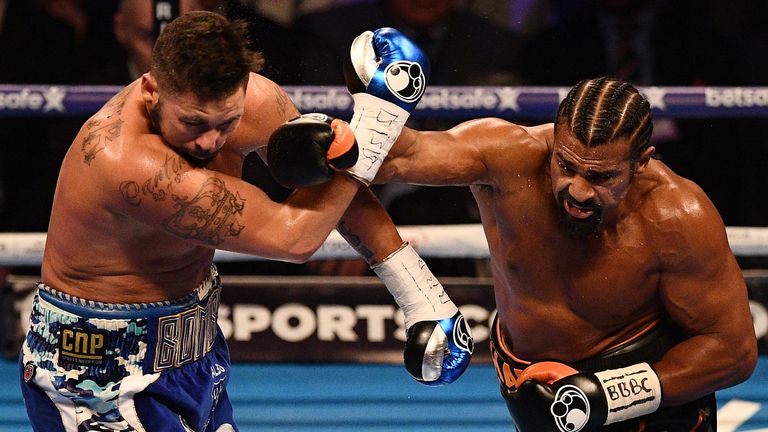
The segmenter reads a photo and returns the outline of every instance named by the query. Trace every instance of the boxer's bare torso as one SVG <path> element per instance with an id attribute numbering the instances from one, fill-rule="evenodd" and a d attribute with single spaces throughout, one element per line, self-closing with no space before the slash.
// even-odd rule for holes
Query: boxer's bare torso
<path id="1" fill-rule="evenodd" d="M 551 127 L 524 138 L 530 142 L 508 157 L 529 160 L 524 169 L 514 175 L 504 175 L 505 168 L 516 164 L 500 157 L 488 158 L 495 163 L 488 168 L 495 180 L 493 185 L 473 185 L 471 189 L 479 206 L 492 257 L 497 303 L 502 327 L 515 354 L 524 359 L 556 359 L 571 361 L 587 358 L 629 338 L 665 313 L 657 291 L 661 274 L 659 253 L 665 249 L 664 240 L 656 234 L 659 201 L 669 200 L 664 196 L 672 188 L 685 190 L 687 186 L 683 180 L 670 172 L 661 162 L 651 160 L 649 169 L 636 179 L 637 185 L 627 196 L 618 212 L 616 224 L 607 224 L 595 235 L 573 235 L 562 225 L 553 195 L 549 171 L 552 137 Z"/>
<path id="2" fill-rule="evenodd" d="M 661 162 L 651 158 L 630 181 L 625 144 L 608 144 L 587 150 L 572 146 L 564 151 L 555 142 L 553 124 L 525 128 L 499 119 L 481 119 L 467 122 L 445 132 L 417 132 L 406 128 L 391 152 L 389 162 L 382 168 L 376 181 L 442 185 L 469 185 L 476 199 L 489 246 L 499 320 L 505 342 L 518 358 L 530 361 L 552 360 L 568 362 L 586 359 L 633 338 L 657 320 L 669 317 L 693 337 L 671 349 L 661 361 L 653 364 L 665 384 L 665 403 L 679 403 L 736 379 L 729 370 L 718 366 L 732 356 L 726 347 L 731 343 L 739 343 L 738 352 L 753 342 L 743 336 L 751 327 L 743 276 L 729 248 L 723 224 L 716 209 L 697 185 L 675 174 Z M 605 182 L 625 182 L 605 188 L 619 194 L 615 197 L 604 191 L 604 200 L 618 203 L 603 215 L 603 221 L 594 234 L 575 234 L 563 220 L 564 205 L 555 197 L 560 188 L 552 183 L 563 174 L 552 175 L 552 169 L 560 169 L 552 153 L 564 154 L 589 177 L 588 167 L 600 171 L 621 170 L 619 175 Z M 583 178 L 577 181 L 581 190 L 599 186 L 586 186 Z"/>
<path id="3" fill-rule="evenodd" d="M 55 195 L 42 266 L 43 283 L 81 298 L 119 303 L 147 302 L 181 297 L 193 290 L 206 275 L 216 247 L 239 247 L 237 242 L 246 239 L 253 230 L 247 215 L 264 196 L 252 188 L 244 190 L 232 179 L 240 177 L 245 155 L 266 145 L 271 132 L 282 123 L 298 114 L 286 94 L 271 82 L 252 73 L 246 91 L 244 109 L 237 128 L 227 139 L 221 150 L 203 169 L 164 143 L 153 127 L 142 96 L 140 79 L 130 85 L 112 99 L 82 127 L 66 155 L 62 165 Z M 135 217 L 134 211 L 157 212 L 149 218 Z M 205 176 L 209 181 L 191 183 L 197 176 Z M 156 209 L 142 208 L 149 202 L 162 206 Z M 185 182 L 193 184 L 194 190 L 181 189 Z"/>

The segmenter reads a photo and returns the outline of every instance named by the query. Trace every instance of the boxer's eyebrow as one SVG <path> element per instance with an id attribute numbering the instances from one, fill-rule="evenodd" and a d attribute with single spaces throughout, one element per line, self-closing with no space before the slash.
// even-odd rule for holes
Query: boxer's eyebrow
<path id="1" fill-rule="evenodd" d="M 568 169 L 573 170 L 575 169 L 575 164 L 570 160 L 562 153 L 558 151 L 558 152 L 554 153 L 556 154 L 557 161 L 560 166 Z"/>
<path id="2" fill-rule="evenodd" d="M 179 120 L 187 124 L 199 124 L 206 123 L 203 119 L 198 116 L 182 116 L 178 118 L 181 119 Z"/>
<path id="3" fill-rule="evenodd" d="M 588 169 L 585 175 L 589 178 L 596 178 L 606 180 L 617 176 L 619 172 L 615 170 L 609 170 L 603 171 Z"/>
<path id="4" fill-rule="evenodd" d="M 584 174 L 586 177 L 604 179 L 604 180 L 612 178 L 620 174 L 620 171 L 614 169 L 600 170 L 592 168 L 588 168 Z M 557 162 L 561 167 L 570 171 L 578 172 L 579 170 L 576 164 L 568 159 L 567 156 L 560 152 L 555 152 Z"/>
<path id="5" fill-rule="evenodd" d="M 188 116 L 183 115 L 179 117 L 179 120 L 187 124 L 193 125 L 208 124 L 209 121 L 201 117 L 196 115 L 192 115 Z M 243 114 L 237 114 L 230 117 L 219 123 L 220 124 L 226 124 L 231 123 L 241 118 Z"/>

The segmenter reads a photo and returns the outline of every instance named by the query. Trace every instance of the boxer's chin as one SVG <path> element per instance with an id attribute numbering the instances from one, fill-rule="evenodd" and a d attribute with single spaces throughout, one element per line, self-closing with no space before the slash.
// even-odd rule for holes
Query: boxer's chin
<path id="1" fill-rule="evenodd" d="M 597 234 L 602 222 L 602 218 L 598 213 L 594 213 L 590 216 L 586 218 L 576 218 L 565 212 L 566 211 L 561 211 L 561 219 L 567 231 L 574 236 L 580 237 L 593 236 Z"/>
<path id="2" fill-rule="evenodd" d="M 602 222 L 602 208 L 595 206 L 586 208 L 574 205 L 568 200 L 567 193 L 561 193 L 558 196 L 558 213 L 563 224 L 568 232 L 575 236 L 592 236 L 598 233 L 600 227 Z"/>
<path id="3" fill-rule="evenodd" d="M 194 166 L 199 167 L 205 167 L 215 158 L 219 151 L 208 153 L 202 153 L 186 150 L 182 150 L 183 153 L 187 161 Z"/>

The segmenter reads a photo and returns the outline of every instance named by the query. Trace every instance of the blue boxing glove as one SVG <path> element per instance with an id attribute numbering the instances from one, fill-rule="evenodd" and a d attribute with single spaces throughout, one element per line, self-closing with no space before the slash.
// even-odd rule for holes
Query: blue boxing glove
<path id="1" fill-rule="evenodd" d="M 428 385 L 441 385 L 450 383 L 458 379 L 469 365 L 473 349 L 473 339 L 464 317 L 445 292 L 442 286 L 413 248 L 406 242 L 403 246 L 373 268 L 376 273 L 382 280 L 403 312 L 406 326 L 406 346 L 404 352 L 404 360 L 407 371 L 419 382 Z"/>
<path id="2" fill-rule="evenodd" d="M 333 170 L 344 170 L 355 164 L 358 158 L 358 148 L 353 134 L 348 124 L 340 119 L 335 119 L 324 114 L 312 113 L 289 120 L 274 131 L 270 137 L 267 148 L 267 162 L 272 175 L 278 183 L 287 188 L 307 187 L 323 183 L 329 180 Z"/>
<path id="3" fill-rule="evenodd" d="M 404 360 L 406 368 L 411 375 L 419 382 L 428 385 L 442 385 L 454 382 L 460 377 L 469 365 L 473 348 L 473 339 L 466 321 L 461 313 L 457 311 L 452 317 L 439 320 L 420 321 L 408 328 Z"/>
<path id="4" fill-rule="evenodd" d="M 656 411 L 661 403 L 661 386 L 657 375 L 648 363 L 641 363 L 618 369 L 607 370 L 594 373 L 580 373 L 566 365 L 555 362 L 540 362 L 530 366 L 523 371 L 517 381 L 516 389 L 510 393 L 508 407 L 519 432 L 574 432 L 596 430 L 602 426 L 646 415 Z"/>
<path id="5" fill-rule="evenodd" d="M 344 71 L 347 87 L 351 94 L 365 93 L 392 103 L 411 113 L 423 94 L 429 77 L 430 68 L 428 59 L 421 49 L 400 32 L 392 28 L 382 28 L 373 32 L 367 31 L 355 38 L 350 49 L 350 56 L 345 62 Z"/>
<path id="6" fill-rule="evenodd" d="M 360 146 L 360 155 L 357 163 L 348 171 L 355 177 L 366 184 L 370 184 L 392 145 L 399 135 L 410 113 L 416 106 L 424 93 L 429 75 L 429 62 L 426 56 L 416 45 L 400 32 L 391 28 L 382 28 L 373 32 L 367 31 L 355 38 L 351 46 L 349 58 L 345 60 L 344 71 L 346 83 L 354 101 L 353 117 L 350 124 Z"/>

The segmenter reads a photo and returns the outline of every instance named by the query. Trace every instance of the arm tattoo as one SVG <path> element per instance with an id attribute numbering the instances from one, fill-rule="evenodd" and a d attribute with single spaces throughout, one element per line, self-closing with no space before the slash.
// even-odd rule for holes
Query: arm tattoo
<path id="1" fill-rule="evenodd" d="M 281 118 L 286 119 L 289 115 L 292 119 L 298 111 L 292 101 L 285 92 L 277 88 L 275 91 L 277 97 L 276 102 L 277 108 Z"/>
<path id="2" fill-rule="evenodd" d="M 177 213 L 163 223 L 164 227 L 170 232 L 184 238 L 196 239 L 215 246 L 222 243 L 226 237 L 238 237 L 244 227 L 237 218 L 238 215 L 242 216 L 245 201 L 239 195 L 228 190 L 223 180 L 211 176 L 205 182 L 194 198 L 188 199 L 177 196 L 173 196 Z"/>
<path id="3" fill-rule="evenodd" d="M 128 92 L 131 86 L 124 89 L 108 101 L 101 110 L 86 123 L 88 133 L 83 140 L 81 144 L 85 164 L 90 165 L 98 153 L 105 149 L 110 142 L 112 142 L 120 136 L 123 123 L 121 116 Z"/>
<path id="4" fill-rule="evenodd" d="M 141 185 L 134 181 L 123 181 L 119 187 L 125 201 L 134 206 L 140 205 L 142 196 L 151 196 L 155 202 L 164 200 L 172 188 L 173 184 L 179 184 L 182 180 L 183 159 L 180 156 L 167 154 L 164 164 L 157 173 L 147 180 Z"/>
<path id="5" fill-rule="evenodd" d="M 354 250 L 358 252 L 367 262 L 372 263 L 372 261 L 374 254 L 361 240 L 359 236 L 353 233 L 351 229 L 347 225 L 343 219 L 337 224 L 337 230 L 342 237 L 352 246 Z"/>
<path id="6" fill-rule="evenodd" d="M 134 181 L 125 181 L 120 184 L 120 191 L 125 201 L 134 206 L 140 206 L 143 197 L 148 197 L 157 202 L 169 199 L 173 201 L 176 212 L 163 222 L 163 227 L 168 231 L 180 237 L 202 241 L 214 246 L 221 244 L 228 237 L 237 237 L 245 227 L 240 221 L 246 202 L 238 194 L 228 190 L 224 181 L 215 177 L 209 177 L 192 198 L 178 195 L 173 192 L 174 185 L 181 183 L 184 179 L 182 171 L 184 162 L 179 155 L 168 155 L 165 162 L 158 172 L 141 185 Z"/>

